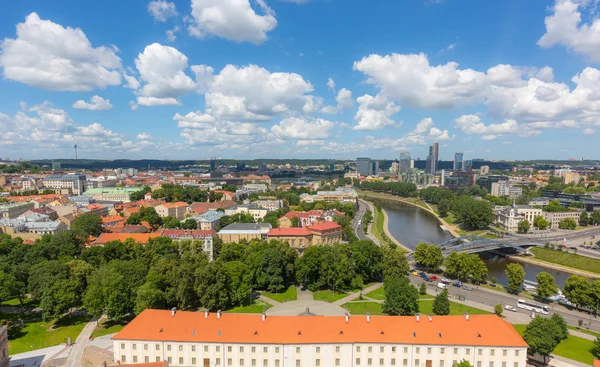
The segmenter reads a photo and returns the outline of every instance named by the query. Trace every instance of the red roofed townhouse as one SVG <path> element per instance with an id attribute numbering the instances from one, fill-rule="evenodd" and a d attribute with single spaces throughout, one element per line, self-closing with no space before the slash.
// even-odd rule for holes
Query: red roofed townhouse
<path id="1" fill-rule="evenodd" d="M 495 315 L 431 316 L 279 316 L 227 313 L 195 312 L 146 309 L 113 337 L 114 360 L 124 365 L 136 361 L 165 359 L 173 366 L 203 366 L 334 367 L 392 366 L 405 367 L 450 367 L 458 361 L 466 360 L 473 366 L 486 367 L 491 366 L 526 367 L 527 345 L 512 325 Z"/>
<path id="2" fill-rule="evenodd" d="M 298 218 L 298 227 L 307 227 L 311 225 L 318 220 L 322 216 L 323 211 L 319 210 L 312 210 L 304 212 L 295 211 L 291 211 L 287 213 L 282 217 L 278 219 L 279 227 L 283 228 L 287 228 L 292 227 L 292 218 L 294 217 Z"/>
<path id="3" fill-rule="evenodd" d="M 93 204 L 88 204 L 85 209 L 88 209 L 90 213 L 94 213 L 99 215 L 102 216 L 107 216 L 109 211 L 108 206 L 97 203 L 91 203 Z"/>
<path id="4" fill-rule="evenodd" d="M 217 194 L 219 193 L 223 195 L 221 200 L 224 201 L 236 201 L 237 199 L 237 195 L 234 193 L 229 191 L 219 190 L 214 190 L 214 193 Z"/>
<path id="5" fill-rule="evenodd" d="M 190 206 L 189 211 L 198 214 L 203 214 L 209 210 L 213 210 L 230 208 L 237 205 L 236 201 L 226 200 L 227 201 L 213 202 L 215 203 L 203 202 L 193 202 Z"/>
<path id="6" fill-rule="evenodd" d="M 95 240 L 94 245 L 98 245 L 102 246 L 109 242 L 114 241 L 124 241 L 128 239 L 133 239 L 137 243 L 146 244 L 150 238 L 155 238 L 161 236 L 161 232 L 157 232 L 155 233 L 103 233 Z"/>
<path id="7" fill-rule="evenodd" d="M 306 248 L 311 246 L 330 245 L 342 242 L 342 228 L 336 222 L 320 222 L 308 227 L 276 228 L 271 230 L 267 233 L 267 237 L 269 240 L 273 239 L 289 243 L 291 247 L 294 247 L 301 255 Z"/>
<path id="8" fill-rule="evenodd" d="M 158 215 L 162 217 L 166 217 L 169 216 L 174 217 L 181 220 L 184 219 L 185 214 L 189 206 L 186 202 L 177 202 L 175 203 L 164 203 L 156 206 L 155 209 Z"/>
<path id="9" fill-rule="evenodd" d="M 116 216 L 103 216 L 102 219 L 102 225 L 105 227 L 110 227 L 118 225 L 125 222 L 125 218 L 118 215 L 114 215 Z"/>

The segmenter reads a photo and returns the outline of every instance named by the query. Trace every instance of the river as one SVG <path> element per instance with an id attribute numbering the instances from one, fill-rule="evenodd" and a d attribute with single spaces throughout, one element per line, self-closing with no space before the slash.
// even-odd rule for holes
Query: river
<path id="1" fill-rule="evenodd" d="M 405 246 L 413 250 L 419 243 L 424 242 L 439 244 L 452 238 L 450 234 L 441 230 L 439 223 L 435 217 L 425 210 L 411 205 L 393 202 L 386 202 L 384 206 L 389 218 L 389 230 L 393 237 Z M 513 262 L 510 259 L 487 253 L 481 254 L 488 267 L 489 271 L 489 278 L 496 277 L 499 283 L 503 284 L 507 284 L 506 277 L 504 271 L 507 265 Z M 568 278 L 571 274 L 547 268 L 532 264 L 521 264 L 526 272 L 525 279 L 535 281 L 536 274 L 542 271 L 546 271 L 554 276 L 556 284 L 562 288 Z"/>

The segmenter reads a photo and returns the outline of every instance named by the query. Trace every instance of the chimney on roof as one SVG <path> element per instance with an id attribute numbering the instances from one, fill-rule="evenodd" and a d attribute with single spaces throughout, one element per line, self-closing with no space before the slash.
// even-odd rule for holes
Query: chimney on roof
<path id="1" fill-rule="evenodd" d="M 263 322 L 266 321 L 266 314 L 263 310 L 262 316 L 262 320 Z"/>
<path id="2" fill-rule="evenodd" d="M 368 324 L 370 321 L 370 315 L 367 311 L 366 315 L 366 319 Z"/>
<path id="3" fill-rule="evenodd" d="M 173 307 L 171 310 L 172 317 L 173 316 L 175 316 L 177 310 L 176 307 Z"/>
<path id="4" fill-rule="evenodd" d="M 419 322 L 420 320 L 420 314 L 418 313 L 415 314 L 416 318 L 416 321 Z"/>
<path id="5" fill-rule="evenodd" d="M 217 319 L 220 319 L 221 315 L 221 310 L 218 310 L 217 313 Z"/>
<path id="6" fill-rule="evenodd" d="M 469 316 L 468 312 L 464 312 L 465 319 L 468 321 L 469 320 Z"/>
<path id="7" fill-rule="evenodd" d="M 345 314 L 345 322 L 348 323 L 349 321 L 349 315 L 347 311 Z"/>
<path id="8" fill-rule="evenodd" d="M 428 314 L 428 318 L 431 323 L 432 320 L 432 315 L 430 314 Z"/>
<path id="9" fill-rule="evenodd" d="M 205 318 L 208 318 L 209 314 L 209 312 L 207 309 L 205 312 Z"/>

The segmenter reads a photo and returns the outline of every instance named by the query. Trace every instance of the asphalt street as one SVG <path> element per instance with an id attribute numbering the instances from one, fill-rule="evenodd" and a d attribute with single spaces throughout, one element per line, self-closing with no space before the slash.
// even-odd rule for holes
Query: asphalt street
<path id="1" fill-rule="evenodd" d="M 354 217 L 352 221 L 352 227 L 354 230 L 359 240 L 363 240 L 367 238 L 363 231 L 362 222 L 364 215 L 368 209 L 368 207 L 366 204 L 359 200 L 358 203 L 358 207 Z"/>
<path id="2" fill-rule="evenodd" d="M 449 294 L 455 298 L 464 297 L 468 300 L 479 303 L 485 304 L 493 307 L 497 304 L 501 304 L 502 306 L 509 305 L 516 307 L 519 297 L 517 296 L 477 287 L 469 284 L 474 290 L 469 291 L 449 285 L 448 288 Z M 550 314 L 546 317 L 550 317 L 553 313 L 557 313 L 564 317 L 568 324 L 578 326 L 578 320 L 582 319 L 585 325 L 591 323 L 589 330 L 600 332 L 600 319 L 586 313 L 567 309 L 566 307 L 556 304 L 549 304 Z M 420 285 L 424 280 L 417 276 L 410 276 L 409 278 L 414 285 Z M 429 289 L 438 290 L 437 286 L 438 282 L 425 282 Z M 529 311 L 517 308 L 517 312 L 529 315 Z M 524 298 L 526 300 L 531 301 L 530 299 Z"/>

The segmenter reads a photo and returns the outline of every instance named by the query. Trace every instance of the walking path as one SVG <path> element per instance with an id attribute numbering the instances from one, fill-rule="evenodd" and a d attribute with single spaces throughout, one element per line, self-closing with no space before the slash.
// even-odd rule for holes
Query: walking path
<path id="1" fill-rule="evenodd" d="M 334 305 L 340 306 L 348 302 L 353 300 L 361 295 L 361 292 L 363 295 L 371 292 L 379 288 L 384 284 L 380 283 L 377 283 L 375 284 L 370 286 L 366 288 L 361 291 L 351 293 L 347 296 L 332 303 Z"/>
<path id="2" fill-rule="evenodd" d="M 270 298 L 265 296 L 261 294 L 260 296 L 259 294 L 259 299 L 262 301 L 272 305 L 273 306 L 279 305 L 282 303 Z"/>
<path id="3" fill-rule="evenodd" d="M 83 356 L 83 352 L 90 341 L 92 332 L 93 332 L 97 325 L 97 321 L 94 317 L 90 322 L 88 322 L 81 332 L 72 346 L 68 357 L 64 367 L 76 367 L 81 366 L 81 360 Z"/>
<path id="4" fill-rule="evenodd" d="M 297 300 L 300 301 L 314 301 L 314 299 L 312 291 L 305 289 L 304 290 L 300 287 L 298 287 L 296 288 L 297 292 Z"/>

